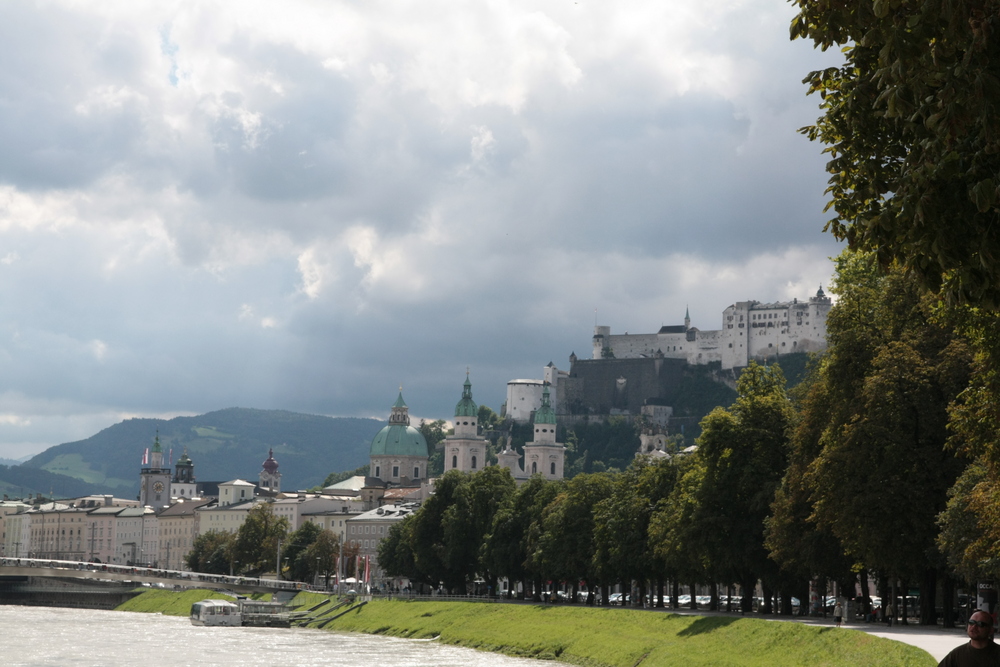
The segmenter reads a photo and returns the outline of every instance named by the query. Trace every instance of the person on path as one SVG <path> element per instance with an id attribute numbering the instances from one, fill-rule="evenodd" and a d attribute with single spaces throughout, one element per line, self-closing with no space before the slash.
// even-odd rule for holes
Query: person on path
<path id="1" fill-rule="evenodd" d="M 884 610 L 885 617 L 888 627 L 892 627 L 895 614 L 895 608 L 892 602 L 889 602 L 886 606 Z"/>
<path id="2" fill-rule="evenodd" d="M 838 601 L 835 606 L 833 613 L 835 623 L 837 627 L 841 627 L 843 615 L 843 609 L 842 604 Z"/>
<path id="3" fill-rule="evenodd" d="M 976 611 L 968 621 L 967 631 L 970 641 L 954 649 L 939 663 L 939 667 L 975 667 L 1000 665 L 1000 647 L 993 641 L 994 631 L 993 617 L 984 611 Z"/>

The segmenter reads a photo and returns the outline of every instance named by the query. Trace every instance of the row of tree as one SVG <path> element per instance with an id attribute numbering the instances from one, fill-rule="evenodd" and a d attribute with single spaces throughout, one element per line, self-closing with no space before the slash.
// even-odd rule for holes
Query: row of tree
<path id="1" fill-rule="evenodd" d="M 642 592 L 681 582 L 714 585 L 738 584 L 746 611 L 757 586 L 763 587 L 766 612 L 772 599 L 780 600 L 780 611 L 791 613 L 791 596 L 808 601 L 810 580 L 835 581 L 848 591 L 860 580 L 876 579 L 883 599 L 919 587 L 921 622 L 934 622 L 937 591 L 943 588 L 946 622 L 950 622 L 954 583 L 1000 574 L 995 553 L 1000 540 L 1000 484 L 995 483 L 996 394 L 997 374 L 989 374 L 983 348 L 984 314 L 946 307 L 925 290 L 913 273 L 898 267 L 880 268 L 874 255 L 846 251 L 837 259 L 836 302 L 828 317 L 828 351 L 813 363 L 807 378 L 789 396 L 780 367 L 751 364 L 738 378 L 736 402 L 705 417 L 695 454 L 658 460 L 638 459 L 623 472 L 582 474 L 561 482 L 536 477 L 518 488 L 505 469 L 489 468 L 471 476 L 449 471 L 421 510 L 394 527 L 379 549 L 379 563 L 390 575 L 459 592 L 481 579 L 496 592 L 498 579 L 522 583 L 521 590 L 537 596 L 549 581 L 585 584 L 591 591 L 617 584 Z"/>
<path id="2" fill-rule="evenodd" d="M 246 519 L 237 532 L 211 531 L 201 534 L 195 539 L 192 550 L 185 557 L 186 564 L 193 571 L 218 574 L 255 575 L 265 572 L 277 571 L 279 577 L 297 581 L 309 581 L 322 576 L 329 587 L 329 580 L 338 572 L 339 557 L 343 555 L 348 571 L 344 576 L 356 576 L 351 569 L 354 565 L 356 553 L 348 548 L 341 549 L 340 539 L 338 535 L 311 522 L 305 522 L 296 530 L 290 532 L 288 518 L 276 516 L 268 503 L 260 503 L 251 508 Z"/>

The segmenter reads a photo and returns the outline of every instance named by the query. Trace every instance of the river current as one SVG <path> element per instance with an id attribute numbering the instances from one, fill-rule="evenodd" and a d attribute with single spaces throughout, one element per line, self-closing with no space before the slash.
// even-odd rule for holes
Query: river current
<path id="1" fill-rule="evenodd" d="M 195 627 L 186 618 L 149 614 L 94 610 L 0 605 L 0 664 L 13 667 L 125 667 L 140 666 L 181 667 L 187 666 L 212 667 L 347 667 L 391 664 L 395 667 L 528 667 L 542 662 L 516 658 L 443 645 L 435 641 L 398 639 L 388 637 L 298 629 Z"/>

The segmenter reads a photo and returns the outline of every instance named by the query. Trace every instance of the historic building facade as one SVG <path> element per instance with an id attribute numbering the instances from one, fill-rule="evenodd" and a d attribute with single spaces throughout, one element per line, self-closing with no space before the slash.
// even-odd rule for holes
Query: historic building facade
<path id="1" fill-rule="evenodd" d="M 593 338 L 593 359 L 617 359 L 650 358 L 659 355 L 667 359 L 681 359 L 690 364 L 706 364 L 719 361 L 723 369 L 746 367 L 750 360 L 764 361 L 777 359 L 783 354 L 820 351 L 826 349 L 826 319 L 833 302 L 820 288 L 814 296 L 805 301 L 762 303 L 758 301 L 737 302 L 723 310 L 722 329 L 703 331 L 690 326 L 690 316 L 686 313 L 683 325 L 664 326 L 655 334 L 611 334 L 610 326 L 596 326 Z"/>

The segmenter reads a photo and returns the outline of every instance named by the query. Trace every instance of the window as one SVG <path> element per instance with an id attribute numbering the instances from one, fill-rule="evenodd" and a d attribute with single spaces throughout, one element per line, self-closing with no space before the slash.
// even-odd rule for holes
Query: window
<path id="1" fill-rule="evenodd" d="M 476 469 L 477 465 L 477 458 L 476 456 L 472 456 L 471 463 L 471 467 L 473 470 Z"/>
<path id="2" fill-rule="evenodd" d="M 392 473 L 393 478 L 398 478 L 399 476 L 399 467 L 397 466 L 393 466 L 393 475 Z"/>
<path id="3" fill-rule="evenodd" d="M 381 475 L 380 470 L 380 466 L 376 466 L 375 469 L 375 477 L 380 477 Z"/>
<path id="4" fill-rule="evenodd" d="M 419 467 L 414 467 L 413 477 L 415 478 L 415 479 L 420 477 Z"/>
<path id="5" fill-rule="evenodd" d="M 532 462 L 532 474 L 538 473 L 537 472 L 537 464 L 536 462 Z"/>
<path id="6" fill-rule="evenodd" d="M 555 462 L 551 462 L 550 467 L 550 474 L 554 476 L 556 473 L 556 464 Z"/>
<path id="7" fill-rule="evenodd" d="M 452 467 L 453 469 L 457 468 L 457 455 L 453 455 L 452 460 Z"/>

